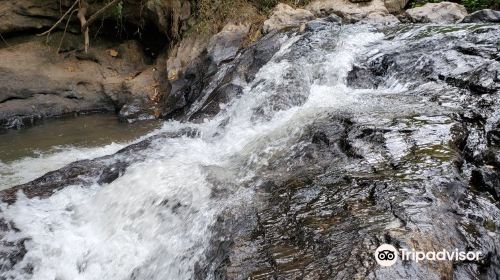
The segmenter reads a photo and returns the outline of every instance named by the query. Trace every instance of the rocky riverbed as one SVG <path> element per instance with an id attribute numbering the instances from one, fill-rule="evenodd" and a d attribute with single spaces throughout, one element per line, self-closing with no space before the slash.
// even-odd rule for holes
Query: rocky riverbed
<path id="1" fill-rule="evenodd" d="M 104 157 L 77 161 L 34 180 L 1 191 L 1 222 L 0 279 L 498 279 L 500 275 L 500 209 L 500 146 L 499 55 L 500 26 L 494 23 L 496 14 L 488 11 L 470 16 L 454 4 L 436 4 L 443 9 L 455 9 L 445 17 L 411 10 L 397 17 L 389 15 L 387 6 L 375 1 L 350 14 L 329 4 L 334 1 L 317 1 L 301 10 L 278 7 L 267 23 L 263 37 L 243 48 L 244 35 L 251 30 L 244 25 L 233 24 L 207 40 L 207 50 L 198 40 L 180 42 L 176 55 L 168 57 L 167 69 L 149 65 L 144 68 L 170 78 L 157 89 L 168 88 L 160 100 L 146 98 L 168 121 L 150 137 Z M 400 249 L 481 251 L 482 257 L 478 261 L 398 262 L 389 268 L 377 265 L 373 253 L 384 242 Z M 118 109 L 143 108 L 133 102 Z M 400 20 L 428 22 L 402 24 Z M 184 57 L 196 57 L 187 64 Z"/>
<path id="2" fill-rule="evenodd" d="M 500 32 L 497 24 L 434 25 L 341 25 L 324 20 L 310 23 L 303 34 L 294 31 L 271 33 L 243 52 L 232 62 L 216 72 L 186 115 L 192 121 L 199 115 L 213 120 L 200 123 L 172 124 L 172 129 L 106 157 L 74 163 L 31 182 L 2 192 L 3 242 L 3 278 L 50 276 L 91 279 L 98 277 L 113 278 L 118 268 L 124 268 L 117 277 L 136 279 L 156 278 L 277 279 L 495 279 L 499 276 L 498 233 L 500 214 L 498 207 L 499 185 L 498 43 Z M 485 256 L 479 262 L 398 263 L 388 269 L 375 264 L 373 252 L 380 243 L 389 243 L 398 248 L 479 250 Z M 104 240 L 117 242 L 118 247 L 99 248 Z M 115 219 L 110 227 L 98 228 L 106 219 Z M 208 104 L 216 101 L 228 104 L 217 108 Z M 67 242 L 76 242 L 77 247 L 69 250 Z M 111 262 L 111 254 L 120 258 Z"/>

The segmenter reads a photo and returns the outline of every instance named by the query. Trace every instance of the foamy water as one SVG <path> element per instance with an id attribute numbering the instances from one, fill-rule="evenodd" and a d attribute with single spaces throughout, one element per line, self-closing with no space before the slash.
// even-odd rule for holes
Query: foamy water
<path id="1" fill-rule="evenodd" d="M 112 154 L 129 145 L 140 141 L 150 136 L 166 131 L 171 130 L 171 127 L 164 126 L 134 140 L 120 142 L 98 147 L 79 147 L 68 145 L 60 146 L 56 146 L 47 151 L 39 152 L 35 152 L 35 156 L 30 156 L 9 162 L 2 162 L 0 159 L 0 190 L 13 186 L 25 183 L 35 179 L 43 175 L 48 172 L 56 170 L 65 166 L 70 163 L 81 160 L 92 159 Z"/>
<path id="2" fill-rule="evenodd" d="M 202 124 L 166 123 L 169 129 L 180 129 L 188 126 L 200 130 L 200 136 L 195 138 L 184 137 L 167 139 L 155 144 L 152 155 L 141 162 L 131 165 L 121 177 L 106 186 L 94 185 L 90 187 L 70 186 L 46 199 L 28 199 L 22 196 L 12 206 L 2 205 L 1 209 L 5 218 L 13 221 L 20 232 L 7 235 L 6 239 L 13 241 L 23 238 L 31 238 L 25 243 L 27 252 L 23 260 L 5 275 L 21 279 L 193 279 L 195 264 L 205 265 L 204 253 L 210 244 L 211 228 L 222 211 L 239 207 L 240 202 L 251 203 L 253 195 L 251 186 L 259 171 L 267 166 L 272 155 L 286 152 L 305 127 L 323 114 L 360 102 L 360 95 L 347 88 L 345 80 L 355 58 L 373 43 L 382 39 L 383 35 L 361 30 L 341 32 L 336 44 L 336 34 L 318 34 L 316 39 L 330 45 L 335 53 L 319 48 L 305 53 L 295 62 L 286 59 L 294 44 L 300 41 L 300 36 L 290 37 L 269 63 L 262 68 L 252 83 L 247 85 L 241 98 L 234 100 L 216 117 Z M 113 152 L 124 146 L 117 144 L 91 150 L 71 149 L 34 159 L 24 159 L 7 168 L 24 171 L 12 174 L 11 182 L 28 180 L 67 163 L 66 158 L 91 158 Z M 219 197 L 213 195 L 214 187 L 224 194 Z M 28 265 L 33 268 L 31 274 L 24 270 Z"/>
<path id="3" fill-rule="evenodd" d="M 0 190 L 4 189 L 8 187 L 28 182 L 41 176 L 46 173 L 60 168 L 74 161 L 99 157 L 115 153 L 120 149 L 126 146 L 127 143 L 113 143 L 104 147 L 84 148 L 70 146 L 60 147 L 55 147 L 51 150 L 46 152 L 40 153 L 33 157 L 27 157 L 7 163 L 0 162 Z"/>

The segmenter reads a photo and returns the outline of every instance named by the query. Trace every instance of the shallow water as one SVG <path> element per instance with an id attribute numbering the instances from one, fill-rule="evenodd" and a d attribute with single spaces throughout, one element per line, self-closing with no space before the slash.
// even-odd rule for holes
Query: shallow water
<path id="1" fill-rule="evenodd" d="M 96 114 L 76 117 L 70 117 L 50 120 L 46 120 L 35 126 L 19 130 L 7 130 L 0 133 L 0 161 L 7 163 L 24 157 L 31 156 L 46 152 L 52 149 L 56 146 L 70 146 L 86 148 L 107 145 L 114 143 L 127 142 L 147 133 L 160 126 L 159 122 L 152 121 L 136 123 L 124 123 L 119 121 L 117 115 L 107 114 Z"/>
<path id="2" fill-rule="evenodd" d="M 117 116 L 109 114 L 92 115 L 46 120 L 35 126 L 19 130 L 9 130 L 0 132 L 0 190 L 10 186 L 26 182 L 44 174 L 59 168 L 69 163 L 77 160 L 94 158 L 113 153 L 124 147 L 132 141 L 160 127 L 160 122 L 154 121 L 127 124 L 119 121 Z"/>

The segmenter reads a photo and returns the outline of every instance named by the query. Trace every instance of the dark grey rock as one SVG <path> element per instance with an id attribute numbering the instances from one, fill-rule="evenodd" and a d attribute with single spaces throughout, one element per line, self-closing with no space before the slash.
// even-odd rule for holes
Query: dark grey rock
<path id="1" fill-rule="evenodd" d="M 285 33 L 271 32 L 243 51 L 233 60 L 219 66 L 213 61 L 209 52 L 204 52 L 187 66 L 185 71 L 179 75 L 177 79 L 169 83 L 169 89 L 164 101 L 163 117 L 168 118 L 177 118 L 185 120 L 189 119 L 195 121 L 202 117 L 215 116 L 220 110 L 219 102 L 225 101 L 229 100 L 231 96 L 237 96 L 240 89 L 238 85 L 238 80 L 247 81 L 252 81 L 258 71 L 279 49 L 284 40 L 288 35 Z M 232 91 L 228 89 L 234 89 L 237 91 Z"/>
<path id="2" fill-rule="evenodd" d="M 461 23 L 479 23 L 484 22 L 499 23 L 500 21 L 500 12 L 498 11 L 493 10 L 489 9 L 484 9 L 472 13 L 468 15 L 462 19 Z"/>
<path id="3" fill-rule="evenodd" d="M 311 32 L 320 30 L 325 29 L 330 27 L 332 23 L 335 24 L 342 24 L 342 18 L 334 14 L 331 15 L 327 17 L 313 20 L 306 23 L 306 27 L 305 31 Z"/>

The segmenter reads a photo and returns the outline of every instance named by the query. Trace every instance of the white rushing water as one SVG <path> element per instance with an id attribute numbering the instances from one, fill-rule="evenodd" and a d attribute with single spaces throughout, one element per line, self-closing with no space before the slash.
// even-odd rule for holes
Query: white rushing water
<path id="1" fill-rule="evenodd" d="M 56 146 L 47 151 L 39 152 L 35 152 L 35 155 L 22 158 L 9 162 L 2 162 L 0 159 L 0 190 L 13 186 L 26 183 L 39 177 L 48 172 L 56 170 L 65 166 L 70 163 L 81 160 L 92 159 L 113 154 L 125 147 L 131 144 L 136 143 L 149 137 L 168 130 L 165 126 L 163 128 L 157 129 L 133 141 L 126 141 L 114 143 L 99 147 L 78 147 L 70 145 Z"/>
<path id="2" fill-rule="evenodd" d="M 237 208 L 240 202 L 249 203 L 252 199 L 251 183 L 258 174 L 259 169 L 266 166 L 271 155 L 286 151 L 305 126 L 325 113 L 360 101 L 356 92 L 348 89 L 345 80 L 355 58 L 384 36 L 379 34 L 361 30 L 341 32 L 338 39 L 323 40 L 321 33 L 315 38 L 321 47 L 306 52 L 294 61 L 288 61 L 286 57 L 300 37 L 290 38 L 268 64 L 262 68 L 253 82 L 247 85 L 241 98 L 234 100 L 215 118 L 202 124 L 184 124 L 173 122 L 165 124 L 170 131 L 190 127 L 200 130 L 200 136 L 193 138 L 185 137 L 165 139 L 155 143 L 144 161 L 131 165 L 120 178 L 104 186 L 95 184 L 90 187 L 70 186 L 45 199 L 27 199 L 21 195 L 14 205 L 1 207 L 4 217 L 13 221 L 20 232 L 4 237 L 13 241 L 26 237 L 26 256 L 8 275 L 17 279 L 192 279 L 196 263 L 203 264 L 205 251 L 210 242 L 210 232 L 217 216 L 227 209 Z M 106 147 L 104 151 L 94 150 L 93 154 L 82 150 L 67 151 L 75 158 L 75 153 L 84 153 L 91 157 L 115 151 L 118 147 Z M 42 166 L 54 160 L 54 157 L 44 157 L 30 163 Z M 36 170 L 27 163 L 18 162 L 10 168 L 19 168 Z M 214 188 L 224 191 L 222 198 L 213 195 Z M 33 268 L 30 274 L 24 269 L 28 264 Z M 31 178 L 35 175 L 16 174 L 24 178 Z"/>
<path id="3" fill-rule="evenodd" d="M 79 160 L 90 159 L 112 154 L 125 147 L 128 143 L 114 143 L 101 147 L 85 148 L 69 146 L 63 147 L 55 147 L 49 151 L 38 154 L 34 156 L 25 157 L 8 163 L 4 163 L 0 160 L 0 190 L 20 184 L 25 183 L 37 178 L 50 171 L 56 170 L 72 162 Z"/>

